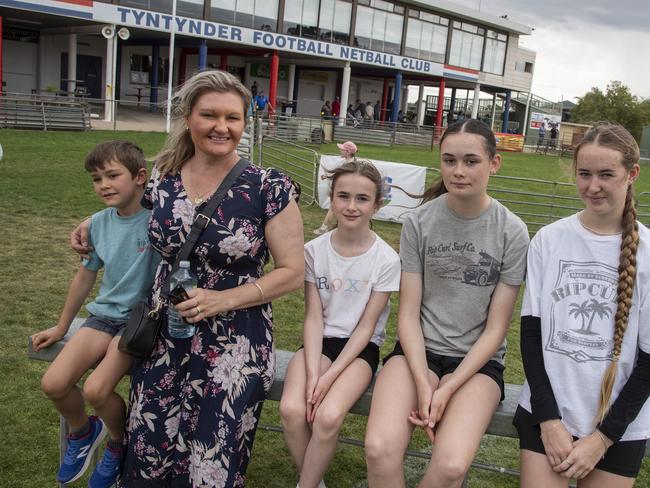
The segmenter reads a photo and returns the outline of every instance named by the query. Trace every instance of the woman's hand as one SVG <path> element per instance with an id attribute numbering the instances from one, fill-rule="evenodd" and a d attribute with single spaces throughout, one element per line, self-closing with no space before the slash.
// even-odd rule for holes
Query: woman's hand
<path id="1" fill-rule="evenodd" d="M 56 326 L 36 333 L 31 336 L 33 350 L 36 351 L 46 348 L 63 338 L 65 334 L 58 326 Z"/>
<path id="2" fill-rule="evenodd" d="M 553 419 L 540 423 L 541 437 L 549 463 L 555 471 L 560 472 L 567 468 L 565 461 L 567 457 L 573 448 L 573 438 L 560 419 Z"/>
<path id="3" fill-rule="evenodd" d="M 200 288 L 195 288 L 187 292 L 189 299 L 174 305 L 176 309 L 189 324 L 197 323 L 205 319 L 230 310 L 229 306 L 224 299 L 225 292 Z"/>
<path id="4" fill-rule="evenodd" d="M 612 445 L 612 441 L 598 433 L 595 432 L 590 435 L 573 442 L 573 449 L 561 465 L 554 467 L 555 471 L 560 472 L 561 476 L 568 478 L 584 479 L 590 473 L 606 453 L 608 448 Z"/>
<path id="5" fill-rule="evenodd" d="M 89 236 L 89 231 L 91 220 L 90 218 L 86 218 L 73 230 L 70 236 L 70 245 L 73 250 L 79 254 L 82 259 L 90 259 L 89 253 L 94 249 L 88 244 Z"/>

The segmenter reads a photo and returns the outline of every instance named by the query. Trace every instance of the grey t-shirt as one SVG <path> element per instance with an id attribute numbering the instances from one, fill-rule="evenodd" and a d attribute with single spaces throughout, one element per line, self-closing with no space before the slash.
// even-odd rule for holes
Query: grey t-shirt
<path id="1" fill-rule="evenodd" d="M 403 272 L 419 273 L 423 275 L 423 294 L 420 317 L 427 350 L 441 355 L 459 357 L 465 356 L 484 330 L 493 291 L 498 282 L 513 285 L 520 285 L 524 278 L 526 266 L 526 255 L 529 239 L 527 228 L 523 221 L 493 198 L 488 208 L 478 217 L 467 219 L 455 215 L 447 206 L 447 195 L 445 194 L 411 211 L 403 226 L 400 245 L 400 255 Z M 492 359 L 504 364 L 505 340 Z"/>

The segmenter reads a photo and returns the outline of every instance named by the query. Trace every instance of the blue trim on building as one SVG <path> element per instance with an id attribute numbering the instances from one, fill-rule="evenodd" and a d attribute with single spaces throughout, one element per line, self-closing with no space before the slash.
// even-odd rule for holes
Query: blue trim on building
<path id="1" fill-rule="evenodd" d="M 46 6 L 12 0 L 0 0 L 0 6 L 12 7 L 19 9 L 66 16 L 78 18 L 93 19 L 93 14 L 76 10 Z"/>

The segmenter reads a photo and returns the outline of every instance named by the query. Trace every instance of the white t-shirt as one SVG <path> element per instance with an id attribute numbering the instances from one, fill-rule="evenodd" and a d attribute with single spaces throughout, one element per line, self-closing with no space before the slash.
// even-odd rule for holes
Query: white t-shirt
<path id="1" fill-rule="evenodd" d="M 542 228 L 530 242 L 525 293 L 521 315 L 541 318 L 543 356 L 546 369 L 563 422 L 571 434 L 578 437 L 589 435 L 594 431 L 601 384 L 612 354 L 621 235 L 603 236 L 590 233 L 581 224 L 576 214 Z M 638 348 L 650 354 L 650 231 L 639 222 L 640 241 L 637 253 L 637 272 L 627 330 L 624 337 L 611 402 L 615 401 L 637 362 Z M 650 402 L 646 402 L 636 419 L 629 425 L 623 437 L 624 441 L 650 438 Z M 522 390 L 520 405 L 531 412 L 530 390 L 527 381 Z"/>
<path id="2" fill-rule="evenodd" d="M 376 234 L 375 241 L 367 251 L 359 256 L 349 257 L 342 256 L 335 251 L 331 243 L 332 230 L 305 244 L 305 281 L 315 284 L 323 306 L 324 337 L 347 338 L 352 334 L 364 312 L 372 291 L 383 292 L 398 291 L 400 282 L 400 262 L 398 254 Z M 385 328 L 391 304 L 387 303 L 378 320 L 371 341 L 380 347 L 385 337 Z"/>

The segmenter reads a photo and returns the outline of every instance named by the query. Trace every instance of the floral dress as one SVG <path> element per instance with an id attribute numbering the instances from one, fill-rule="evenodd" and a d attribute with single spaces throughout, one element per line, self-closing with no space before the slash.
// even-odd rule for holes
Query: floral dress
<path id="1" fill-rule="evenodd" d="M 190 339 L 176 339 L 169 336 L 165 320 L 152 357 L 135 364 L 132 371 L 125 459 L 119 487 L 244 487 L 244 478 L 263 401 L 273 381 L 274 365 L 271 303 L 225 313 L 203 320 L 197 327 L 195 336 Z M 197 277 L 199 287 L 217 290 L 229 289 L 255 280 L 262 275 L 270 254 L 263 232 L 266 222 L 285 208 L 295 195 L 291 180 L 274 170 L 266 170 L 249 165 L 228 192 L 201 236 L 190 258 L 191 268 Z M 155 169 L 143 199 L 144 204 L 152 209 L 149 231 L 150 244 L 162 254 L 163 259 L 157 271 L 152 301 L 157 302 L 160 289 L 178 252 L 187 236 L 196 212 L 200 212 L 206 203 L 195 208 L 188 198 L 179 174 L 162 176 Z"/>

